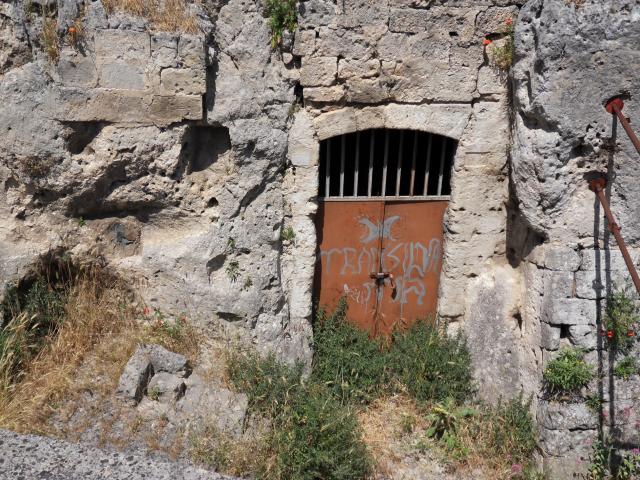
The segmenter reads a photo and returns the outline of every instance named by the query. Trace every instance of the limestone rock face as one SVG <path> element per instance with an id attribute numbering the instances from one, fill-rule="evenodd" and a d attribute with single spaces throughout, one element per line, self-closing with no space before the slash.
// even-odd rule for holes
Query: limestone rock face
<path id="1" fill-rule="evenodd" d="M 611 434 L 616 445 L 637 446 L 638 424 L 634 413 L 640 404 L 626 395 L 638 388 L 638 379 L 633 376 L 626 380 L 614 376 L 607 366 L 613 357 L 599 333 L 602 328 L 607 295 L 630 285 L 630 277 L 620 253 L 603 217 L 603 210 L 588 187 L 588 180 L 604 175 L 608 182 L 606 194 L 636 264 L 640 250 L 640 191 L 637 180 L 638 155 L 619 123 L 603 109 L 607 99 L 622 95 L 625 115 L 636 118 L 640 115 L 640 81 L 637 76 L 640 6 L 636 1 L 596 0 L 569 2 L 562 0 L 530 0 L 521 11 L 515 34 L 516 60 L 513 70 L 514 116 L 514 142 L 511 155 L 512 203 L 517 207 L 511 229 L 514 261 L 521 267 L 527 300 L 523 310 L 523 321 L 539 330 L 538 379 L 546 363 L 563 347 L 572 345 L 587 350 L 586 358 L 601 375 L 574 404 L 558 404 L 542 397 L 538 409 L 541 447 L 545 458 L 545 470 L 551 478 L 565 478 L 585 470 L 593 443 L 598 435 L 598 413 L 585 406 L 587 397 L 602 404 L 602 428 Z M 639 349 L 637 341 L 630 354 L 637 356 Z M 615 387 L 614 395 L 609 394 L 610 385 Z"/>
<path id="2" fill-rule="evenodd" d="M 60 247 L 78 256 L 101 256 L 133 284 L 148 304 L 172 315 L 185 315 L 193 322 L 221 321 L 264 349 L 277 352 L 283 360 L 311 362 L 309 315 L 291 320 L 279 259 L 282 246 L 279 238 L 286 214 L 281 182 L 287 147 L 287 127 L 297 73 L 270 46 L 270 32 L 260 2 L 237 1 L 190 5 L 200 31 L 195 34 L 159 31 L 145 19 L 117 11 L 107 14 L 101 2 L 61 2 L 56 16 L 45 9 L 27 7 L 27 2 L 2 3 L 0 14 L 0 133 L 3 137 L 0 148 L 0 288 L 21 278 L 39 255 Z M 55 58 L 46 53 L 44 28 L 56 19 L 58 28 Z M 83 25 L 82 37 L 74 44 L 66 30 L 78 19 Z"/>

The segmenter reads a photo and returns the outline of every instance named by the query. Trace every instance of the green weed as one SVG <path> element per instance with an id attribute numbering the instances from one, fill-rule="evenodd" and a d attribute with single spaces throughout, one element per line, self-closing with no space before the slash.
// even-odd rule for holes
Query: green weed
<path id="1" fill-rule="evenodd" d="M 594 378 L 593 366 L 586 363 L 583 358 L 584 354 L 582 350 L 575 348 L 566 348 L 561 351 L 557 357 L 549 362 L 544 370 L 543 375 L 544 384 L 546 392 L 551 396 L 560 397 L 573 396 L 577 394 L 581 388 L 587 385 Z"/>
<path id="2" fill-rule="evenodd" d="M 315 350 L 312 373 L 313 380 L 324 385 L 331 390 L 338 399 L 344 404 L 354 402 L 365 403 L 379 395 L 386 381 L 386 366 L 388 356 L 379 343 L 370 339 L 367 333 L 358 329 L 347 322 L 346 315 L 347 306 L 345 300 L 341 299 L 337 308 L 329 317 L 321 309 L 314 327 L 314 344 Z"/>
<path id="3" fill-rule="evenodd" d="M 273 49 L 281 43 L 283 35 L 286 30 L 293 33 L 297 26 L 297 13 L 296 0 L 266 0 L 266 7 L 265 12 L 268 19 L 271 32 L 271 45 Z"/>
<path id="4" fill-rule="evenodd" d="M 638 327 L 640 320 L 640 316 L 636 302 L 626 290 L 621 290 L 614 293 L 608 297 L 604 321 L 604 327 L 608 345 L 616 346 L 617 351 L 625 352 L 629 350 L 634 344 Z"/>
<path id="5" fill-rule="evenodd" d="M 291 226 L 287 226 L 289 227 L 284 228 L 281 235 L 282 240 L 285 241 L 289 242 L 293 241 L 296 237 L 295 232 Z"/>
<path id="6" fill-rule="evenodd" d="M 617 377 L 627 380 L 633 375 L 638 373 L 639 369 L 638 362 L 634 356 L 628 355 L 621 360 L 615 365 L 613 373 Z"/>
<path id="7" fill-rule="evenodd" d="M 474 391 L 471 369 L 471 357 L 465 341 L 461 336 L 450 337 L 437 328 L 423 321 L 418 321 L 409 330 L 394 334 L 388 362 L 391 375 L 401 383 L 415 399 L 421 402 L 430 401 L 443 401 L 447 398 L 451 398 L 460 403 L 467 399 Z"/>

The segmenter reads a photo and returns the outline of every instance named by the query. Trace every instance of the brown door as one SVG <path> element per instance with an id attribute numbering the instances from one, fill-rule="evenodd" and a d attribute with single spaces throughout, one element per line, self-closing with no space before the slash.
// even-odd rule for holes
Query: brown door
<path id="1" fill-rule="evenodd" d="M 318 211 L 317 226 L 319 237 L 319 253 L 316 274 L 318 304 L 329 312 L 336 307 L 341 297 L 345 297 L 348 307 L 348 317 L 351 322 L 374 336 L 387 336 L 397 327 L 407 327 L 417 319 L 433 318 L 437 308 L 438 289 L 442 258 L 442 220 L 448 201 L 411 202 L 357 201 L 332 201 L 322 203 Z"/>
<path id="2" fill-rule="evenodd" d="M 341 298 L 346 298 L 349 321 L 375 336 L 388 336 L 397 328 L 406 328 L 418 319 L 435 319 L 443 249 L 443 217 L 448 203 L 450 188 L 450 173 L 456 145 L 451 139 L 417 131 L 370 130 L 324 140 L 321 144 L 319 208 L 316 219 L 318 246 L 315 281 L 315 294 L 318 305 L 328 311 L 334 310 Z"/>

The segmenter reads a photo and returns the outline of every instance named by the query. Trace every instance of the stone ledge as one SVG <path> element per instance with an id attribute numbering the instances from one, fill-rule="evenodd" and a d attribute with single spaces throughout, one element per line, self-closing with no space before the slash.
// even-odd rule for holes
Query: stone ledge
<path id="1" fill-rule="evenodd" d="M 134 92 L 129 90 L 107 89 L 96 89 L 85 91 L 67 89 L 62 91 L 64 109 L 58 115 L 57 119 L 63 121 L 102 121 L 118 123 L 142 123 L 160 125 L 165 125 L 186 120 L 199 120 L 203 118 L 202 107 L 202 97 L 198 95 L 186 95 L 178 94 L 171 96 L 162 96 L 144 92 Z"/>
<path id="2" fill-rule="evenodd" d="M 34 435 L 22 435 L 6 430 L 0 430 L 0 448 L 2 452 L 2 461 L 0 471 L 0 480 L 5 480 L 45 478 L 53 480 L 86 479 L 137 480 L 147 479 L 162 480 L 178 479 L 189 480 L 232 480 L 233 478 L 180 463 L 151 458 L 135 451 L 117 451 L 102 449 Z"/>

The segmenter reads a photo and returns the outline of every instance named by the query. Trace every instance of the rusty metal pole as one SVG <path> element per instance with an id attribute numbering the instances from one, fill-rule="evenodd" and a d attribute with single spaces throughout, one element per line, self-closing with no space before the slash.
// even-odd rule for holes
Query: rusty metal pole
<path id="1" fill-rule="evenodd" d="M 605 107 L 606 111 L 617 116 L 621 124 L 635 147 L 639 154 L 640 152 L 640 141 L 633 131 L 627 118 L 623 115 L 622 110 L 624 106 L 623 100 L 619 98 L 615 98 L 607 103 Z"/>
<path id="2" fill-rule="evenodd" d="M 609 224 L 609 229 L 614 236 L 621 252 L 638 294 L 640 294 L 640 277 L 628 251 L 623 238 L 620 233 L 621 227 L 617 224 L 608 204 L 604 191 L 606 184 L 606 180 L 601 178 L 601 179 L 592 180 L 589 185 L 590 189 L 595 192 L 599 200 L 602 205 Z"/>

